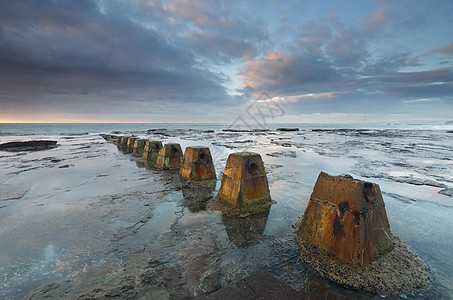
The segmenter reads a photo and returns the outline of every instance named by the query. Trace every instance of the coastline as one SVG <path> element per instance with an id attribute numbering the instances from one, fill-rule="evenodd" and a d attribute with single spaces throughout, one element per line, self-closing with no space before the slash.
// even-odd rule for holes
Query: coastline
<path id="1" fill-rule="evenodd" d="M 59 148 L 38 152 L 16 153 L 0 153 L 2 189 L 10 194 L 0 202 L 1 238 L 6 242 L 2 247 L 2 278 L 0 296 L 7 298 L 23 297 L 36 288 L 56 282 L 59 287 L 54 289 L 69 298 L 83 294 L 101 285 L 105 292 L 126 285 L 125 278 L 133 275 L 138 281 L 145 280 L 149 270 L 162 275 L 183 274 L 186 292 L 196 294 L 195 286 L 202 282 L 216 286 L 227 286 L 255 272 L 268 271 L 297 290 L 303 290 L 312 282 L 319 282 L 342 295 L 357 299 L 371 296 L 332 286 L 298 261 L 299 251 L 291 226 L 303 213 L 319 170 L 337 174 L 348 173 L 380 183 L 386 201 L 392 231 L 417 251 L 434 272 L 434 286 L 425 294 L 442 298 L 452 294 L 452 288 L 448 283 L 448 266 L 453 260 L 450 250 L 452 237 L 448 231 L 453 203 L 450 178 L 452 145 L 445 130 L 417 130 L 395 129 L 349 130 L 329 129 L 320 132 L 305 128 L 297 132 L 278 132 L 274 130 L 263 132 L 226 132 L 208 127 L 182 128 L 177 127 L 148 134 L 149 125 L 127 132 L 149 138 L 181 143 L 184 148 L 190 145 L 205 145 L 212 149 L 217 174 L 222 172 L 229 153 L 245 149 L 258 152 L 262 155 L 270 185 L 271 196 L 277 202 L 264 219 L 249 219 L 237 222 L 223 220 L 221 214 L 204 211 L 191 212 L 179 186 L 177 174 L 144 168 L 137 159 L 119 152 L 114 145 L 104 142 L 97 132 L 68 132 L 61 129 L 59 134 L 20 135 L 21 140 L 46 138 L 58 140 Z M 200 253 L 207 253 L 205 258 L 194 256 L 188 251 L 200 239 Z M 19 138 L 14 135 L 1 136 L 4 141 Z M 189 280 L 194 270 L 201 272 Z M 119 130 L 112 125 L 108 132 Z M 418 296 L 407 294 L 408 298 Z"/>

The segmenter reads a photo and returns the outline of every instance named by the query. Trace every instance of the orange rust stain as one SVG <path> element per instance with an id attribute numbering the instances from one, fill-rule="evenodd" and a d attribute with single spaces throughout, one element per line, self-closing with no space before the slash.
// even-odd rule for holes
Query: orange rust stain
<path id="1" fill-rule="evenodd" d="M 298 236 L 324 249 L 337 258 L 353 265 L 362 265 L 368 263 L 378 256 L 392 249 L 393 245 L 390 238 L 391 233 L 381 193 L 378 185 L 340 176 L 336 177 L 321 172 L 318 179 L 298 231 Z"/>

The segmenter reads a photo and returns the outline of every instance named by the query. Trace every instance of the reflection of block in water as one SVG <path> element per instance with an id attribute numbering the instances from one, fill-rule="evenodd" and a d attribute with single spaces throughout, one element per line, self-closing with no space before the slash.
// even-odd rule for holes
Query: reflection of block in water
<path id="1" fill-rule="evenodd" d="M 156 163 L 159 153 L 163 146 L 162 147 L 162 142 L 158 141 L 147 141 L 145 144 L 143 155 L 143 158 L 151 162 Z"/>
<path id="2" fill-rule="evenodd" d="M 138 139 L 134 141 L 133 154 L 135 156 L 142 157 L 143 155 L 145 144 L 148 140 L 146 139 Z"/>
<path id="3" fill-rule="evenodd" d="M 189 180 L 193 180 L 198 181 L 203 180 L 216 179 L 215 169 L 213 163 L 210 151 L 208 147 L 198 146 L 194 146 L 192 147 L 187 147 L 184 154 L 183 161 L 180 171 L 180 175 L 182 179 Z"/>
<path id="4" fill-rule="evenodd" d="M 189 183 L 190 182 L 184 182 L 181 186 L 182 192 L 184 199 L 185 204 L 186 204 L 190 211 L 194 213 L 205 209 L 207 201 L 212 198 L 214 190 L 216 186 L 217 180 L 212 178 L 211 180 L 197 181 Z"/>
<path id="5" fill-rule="evenodd" d="M 377 257 L 390 251 L 393 247 L 390 229 L 383 200 L 379 186 L 373 183 L 356 180 L 349 176 L 331 176 L 321 171 L 315 186 L 298 231 L 298 237 L 311 243 L 327 251 L 334 257 L 353 265 L 360 265 L 367 264 Z"/>
<path id="6" fill-rule="evenodd" d="M 136 166 L 139 168 L 146 168 L 146 165 L 144 161 L 138 160 L 136 162 Z"/>
<path id="7" fill-rule="evenodd" d="M 224 213 L 230 215 L 239 215 L 243 216 L 267 209 L 272 205 L 267 179 L 263 163 L 260 154 L 249 152 L 230 153 L 222 178 L 220 190 L 215 198 L 210 201 L 209 208 L 214 209 L 220 209 Z"/>
<path id="8" fill-rule="evenodd" d="M 222 220 L 225 226 L 226 232 L 229 240 L 233 243 L 239 248 L 247 248 L 255 245 L 259 243 L 259 240 L 262 236 L 264 232 L 270 210 L 269 208 L 264 211 L 251 215 L 241 218 L 222 215 Z"/>
<path id="9" fill-rule="evenodd" d="M 169 143 L 164 145 L 164 146 L 159 152 L 158 159 L 157 157 L 156 167 L 163 169 L 179 169 L 181 166 L 182 158 L 183 156 L 181 148 L 179 144 L 177 143 Z"/>

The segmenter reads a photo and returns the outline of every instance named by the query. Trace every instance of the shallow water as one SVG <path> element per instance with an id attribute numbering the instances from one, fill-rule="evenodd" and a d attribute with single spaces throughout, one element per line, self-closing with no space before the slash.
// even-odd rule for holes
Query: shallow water
<path id="1" fill-rule="evenodd" d="M 342 288 L 319 278 L 309 267 L 298 260 L 298 248 L 291 225 L 303 214 L 319 172 L 323 171 L 333 175 L 348 173 L 355 177 L 378 183 L 382 190 L 392 231 L 419 254 L 432 270 L 434 281 L 429 289 L 417 292 L 382 296 L 387 297 L 448 299 L 453 297 L 453 232 L 453 187 L 452 134 L 444 128 L 416 128 L 391 126 L 360 129 L 337 129 L 329 125 L 322 130 L 304 125 L 299 132 L 279 132 L 274 125 L 269 131 L 225 132 L 222 125 L 119 124 L 77 125 L 26 127 L 1 125 L 0 143 L 17 140 L 49 139 L 58 141 L 59 147 L 50 150 L 18 153 L 0 152 L 0 298 L 13 299 L 23 297 L 42 285 L 56 283 L 60 286 L 55 292 L 72 299 L 96 287 L 104 289 L 113 288 L 129 277 L 140 278 L 149 271 L 176 268 L 183 276 L 185 292 L 193 296 L 201 294 L 200 289 L 209 275 L 218 274 L 220 286 L 226 286 L 256 272 L 270 272 L 295 288 L 317 295 L 323 292 L 354 299 L 374 298 L 368 294 Z M 203 193 L 202 198 L 215 194 L 229 153 L 246 150 L 260 153 L 264 161 L 272 197 L 276 202 L 268 212 L 242 219 L 229 218 L 217 213 L 203 210 L 197 197 L 201 193 L 181 188 L 177 172 L 156 170 L 146 167 L 140 160 L 118 150 L 116 146 L 103 140 L 97 133 L 114 131 L 167 142 L 179 142 L 183 148 L 193 145 L 210 146 L 219 180 L 215 189 Z M 146 133 L 153 128 L 162 130 Z"/>

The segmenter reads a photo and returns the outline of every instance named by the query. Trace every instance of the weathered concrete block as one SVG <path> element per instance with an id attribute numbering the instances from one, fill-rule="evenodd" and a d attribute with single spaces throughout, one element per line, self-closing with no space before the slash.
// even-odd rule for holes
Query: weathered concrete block
<path id="1" fill-rule="evenodd" d="M 321 171 L 315 186 L 297 233 L 299 239 L 306 241 L 328 252 L 334 257 L 351 265 L 356 266 L 366 265 L 374 259 L 381 255 L 389 252 L 393 249 L 392 237 L 380 188 L 377 184 L 353 179 L 350 175 L 338 176 L 331 176 Z"/>
<path id="2" fill-rule="evenodd" d="M 118 138 L 116 135 L 102 134 L 100 134 L 101 138 L 102 136 L 106 141 L 115 143 Z"/>
<path id="3" fill-rule="evenodd" d="M 218 195 L 222 200 L 234 206 L 239 206 L 244 207 L 270 201 L 270 194 L 266 175 L 261 157 L 259 154 L 250 152 L 240 152 L 236 153 L 230 154 L 222 177 L 221 186 Z"/>
<path id="4" fill-rule="evenodd" d="M 121 143 L 118 144 L 117 142 L 117 144 L 123 147 L 126 147 L 127 146 L 128 138 L 129 140 L 130 136 L 123 136 L 121 140 Z"/>
<path id="5" fill-rule="evenodd" d="M 129 137 L 127 136 L 121 136 L 123 137 L 119 137 L 116 144 L 118 149 L 123 153 L 125 154 L 129 153 L 128 146 L 127 148 L 127 144 Z"/>
<path id="6" fill-rule="evenodd" d="M 220 209 L 224 213 L 228 215 L 233 215 L 244 216 L 268 209 L 272 204 L 266 175 L 263 163 L 261 157 L 258 153 L 248 152 L 230 153 L 221 181 L 221 186 L 217 196 L 208 203 L 208 207 L 212 209 Z"/>
<path id="7" fill-rule="evenodd" d="M 127 140 L 127 145 L 126 143 L 127 147 L 130 147 L 128 148 L 133 149 L 134 144 L 137 139 L 140 139 L 137 137 L 129 137 Z"/>
<path id="8" fill-rule="evenodd" d="M 140 138 L 136 137 L 129 137 L 127 140 L 125 147 L 126 148 L 128 152 L 132 152 L 133 150 L 133 148 L 135 141 L 136 140 Z"/>
<path id="9" fill-rule="evenodd" d="M 115 141 L 116 145 L 121 145 L 122 143 L 122 139 L 123 141 L 124 136 L 118 136 L 116 142 Z"/>
<path id="10" fill-rule="evenodd" d="M 183 154 L 180 145 L 177 143 L 167 143 L 169 144 L 165 144 L 163 148 L 159 151 L 158 157 L 156 163 L 156 167 L 163 169 L 178 169 L 182 166 L 181 165 Z"/>
<path id="11" fill-rule="evenodd" d="M 181 177 L 186 180 L 191 180 L 198 181 L 205 180 L 216 179 L 215 169 L 213 163 L 210 151 L 208 147 L 198 146 L 194 146 L 190 147 L 187 147 L 185 151 L 181 168 L 179 173 Z"/>
<path id="12" fill-rule="evenodd" d="M 147 141 L 145 144 L 143 155 L 143 158 L 154 163 L 156 163 L 158 156 L 159 152 L 162 148 L 163 147 L 162 142 L 158 141 Z"/>
<path id="13" fill-rule="evenodd" d="M 137 156 L 142 157 L 143 155 L 145 144 L 148 140 L 146 139 L 138 139 L 134 141 L 133 152 L 131 153 L 135 156 Z"/>

